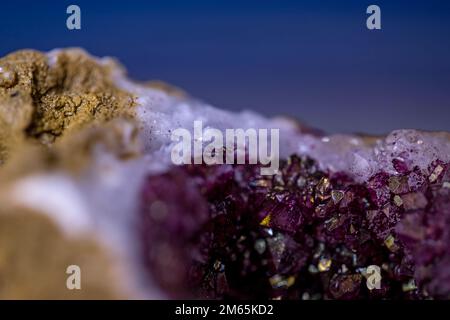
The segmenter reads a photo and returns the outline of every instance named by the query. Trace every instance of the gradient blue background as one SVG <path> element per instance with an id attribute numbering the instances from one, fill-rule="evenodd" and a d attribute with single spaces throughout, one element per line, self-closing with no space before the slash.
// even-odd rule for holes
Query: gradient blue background
<path id="1" fill-rule="evenodd" d="M 47 50 L 57 47 L 80 46 L 98 56 L 109 55 L 119 58 L 128 69 L 131 76 L 141 80 L 160 79 L 183 88 L 192 94 L 214 105 L 232 110 L 251 109 L 268 115 L 283 114 L 292 116 L 328 131 L 383 133 L 396 128 L 416 128 L 434 130 L 450 130 L 450 1 L 426 0 L 410 0 L 366 1 L 362 0 L 248 1 L 221 0 L 215 1 L 129 1 L 2 1 L 0 8 L 0 54 L 4 55 L 17 49 L 28 48 Z M 366 9 L 369 4 L 378 4 L 382 10 L 382 31 L 370 31 L 365 28 Z M 82 11 L 82 31 L 70 31 L 66 29 L 66 9 L 69 4 L 78 4 Z"/>

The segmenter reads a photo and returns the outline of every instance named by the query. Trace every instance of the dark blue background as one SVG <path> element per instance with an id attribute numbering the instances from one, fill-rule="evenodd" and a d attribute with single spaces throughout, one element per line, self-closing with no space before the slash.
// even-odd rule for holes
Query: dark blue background
<path id="1" fill-rule="evenodd" d="M 417 128 L 435 130 L 450 130 L 450 0 L 410 0 L 366 1 L 362 0 L 248 1 L 221 0 L 197 1 L 2 1 L 0 5 L 0 55 L 22 48 L 49 50 L 56 47 L 81 46 L 97 56 L 110 55 L 119 58 L 128 69 L 131 76 L 141 80 L 160 79 L 181 87 L 196 96 L 219 107 L 235 110 L 249 108 L 268 115 L 283 114 L 293 116 L 328 131 L 359 131 L 382 133 L 397 128 Z M 369 4 L 378 4 L 382 11 L 382 31 L 370 31 L 365 28 L 366 9 Z M 82 9 L 82 31 L 70 31 L 66 29 L 66 6 L 77 3 Z"/>

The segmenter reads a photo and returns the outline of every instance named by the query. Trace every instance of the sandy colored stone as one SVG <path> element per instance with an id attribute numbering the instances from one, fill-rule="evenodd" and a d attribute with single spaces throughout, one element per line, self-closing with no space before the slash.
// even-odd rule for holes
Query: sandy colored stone
<path id="1" fill-rule="evenodd" d="M 18 207 L 5 196 L 13 182 L 27 175 L 56 171 L 77 174 L 90 165 L 98 153 L 108 153 L 119 159 L 127 159 L 140 154 L 137 123 L 134 114 L 134 99 L 130 94 L 116 87 L 113 81 L 112 73 L 117 66 L 113 63 L 100 63 L 81 50 L 70 49 L 51 55 L 29 50 L 16 52 L 0 59 L 0 257 L 0 299 L 106 299 L 123 298 L 127 296 L 119 286 L 122 280 L 116 271 L 118 263 L 111 255 L 111 248 L 102 247 L 93 234 L 81 234 L 76 237 L 68 236 L 46 214 Z M 66 267 L 73 264 L 80 266 L 82 271 L 82 290 L 67 290 L 66 285 Z"/>
<path id="2" fill-rule="evenodd" d="M 118 118 L 101 125 L 88 125 L 82 129 L 67 136 L 55 142 L 50 148 L 39 144 L 24 142 L 11 156 L 9 161 L 0 169 L 0 180 L 3 184 L 34 173 L 41 173 L 59 171 L 75 175 L 82 173 L 84 169 L 88 168 L 96 155 L 96 151 L 106 152 L 118 159 L 126 160 L 141 155 L 142 147 L 138 135 L 138 127 L 135 121 L 128 119 Z"/>
<path id="3" fill-rule="evenodd" d="M 95 240 L 88 237 L 78 238 L 67 238 L 47 216 L 26 209 L 14 207 L 7 208 L 3 206 L 0 210 L 0 299 L 108 299 L 123 298 L 118 287 L 118 276 L 112 268 L 114 264 L 112 258 Z M 66 270 L 69 265 L 78 265 L 81 270 L 81 290 L 68 290 L 66 285 L 67 277 Z"/>
<path id="4" fill-rule="evenodd" d="M 70 133 L 78 130 L 87 124 L 101 124 L 118 117 L 133 118 L 133 97 L 128 93 L 118 88 L 114 83 L 112 77 L 112 70 L 117 67 L 114 63 L 100 64 L 80 49 L 68 49 L 53 56 L 57 58 L 50 62 L 47 55 L 36 51 L 28 50 L 18 51 L 0 59 L 0 163 L 5 162 L 11 152 L 19 147 L 23 141 L 30 140 L 46 145 L 51 144 Z"/>

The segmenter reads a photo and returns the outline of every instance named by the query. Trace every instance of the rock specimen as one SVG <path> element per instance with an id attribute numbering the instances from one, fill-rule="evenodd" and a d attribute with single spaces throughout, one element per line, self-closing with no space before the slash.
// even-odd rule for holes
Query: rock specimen
<path id="1" fill-rule="evenodd" d="M 142 191 L 141 230 L 145 246 L 143 251 L 150 273 L 155 274 L 161 286 L 175 297 L 179 297 L 189 291 L 196 296 L 209 298 L 368 299 L 376 298 L 403 299 L 448 298 L 450 291 L 448 285 L 448 230 L 450 187 L 448 180 L 450 172 L 448 164 L 437 161 L 424 170 L 416 168 L 409 170 L 397 165 L 399 172 L 392 174 L 381 172 L 373 176 L 365 183 L 357 183 L 346 174 L 321 171 L 315 161 L 307 157 L 292 156 L 287 159 L 278 175 L 269 178 L 259 175 L 259 171 L 247 166 L 188 167 L 148 178 Z M 367 287 L 367 266 L 378 266 L 381 270 L 381 288 L 372 290 Z M 166 253 L 170 258 L 162 258 Z"/>
<path id="2" fill-rule="evenodd" d="M 109 58 L 97 59 L 78 49 L 48 52 L 20 51 L 0 59 L 0 298 L 167 298 L 364 299 L 450 299 L 450 134 L 397 130 L 384 137 L 349 135 L 325 135 L 287 119 L 268 119 L 252 112 L 232 113 L 217 109 L 194 99 L 177 89 L 157 82 L 142 84 L 129 80 L 120 66 Z M 173 165 L 169 156 L 174 145 L 170 133 L 179 127 L 190 129 L 195 120 L 202 120 L 205 128 L 280 129 L 281 166 L 277 175 L 261 177 L 259 165 Z M 71 264 L 80 265 L 83 275 L 83 290 L 76 292 L 65 288 L 65 268 Z M 380 269 L 379 288 L 368 287 L 370 266 Z M 31 285 L 26 279 L 42 279 Z"/>

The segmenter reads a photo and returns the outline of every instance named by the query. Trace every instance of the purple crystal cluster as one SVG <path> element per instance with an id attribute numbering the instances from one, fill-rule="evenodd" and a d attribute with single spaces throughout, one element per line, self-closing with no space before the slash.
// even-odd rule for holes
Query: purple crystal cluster
<path id="1" fill-rule="evenodd" d="M 397 174 L 377 173 L 364 183 L 356 183 L 343 173 L 322 172 L 315 161 L 307 157 L 293 155 L 283 162 L 279 174 L 272 176 L 260 176 L 259 166 L 241 165 L 202 166 L 196 165 L 172 168 L 169 172 L 147 178 L 142 190 L 139 217 L 139 232 L 142 242 L 142 256 L 149 275 L 168 296 L 176 298 L 299 299 L 409 299 L 450 298 L 450 165 L 437 160 L 424 171 L 399 158 L 392 161 Z M 380 288 L 369 288 L 367 266 L 377 266 L 380 271 Z"/>

